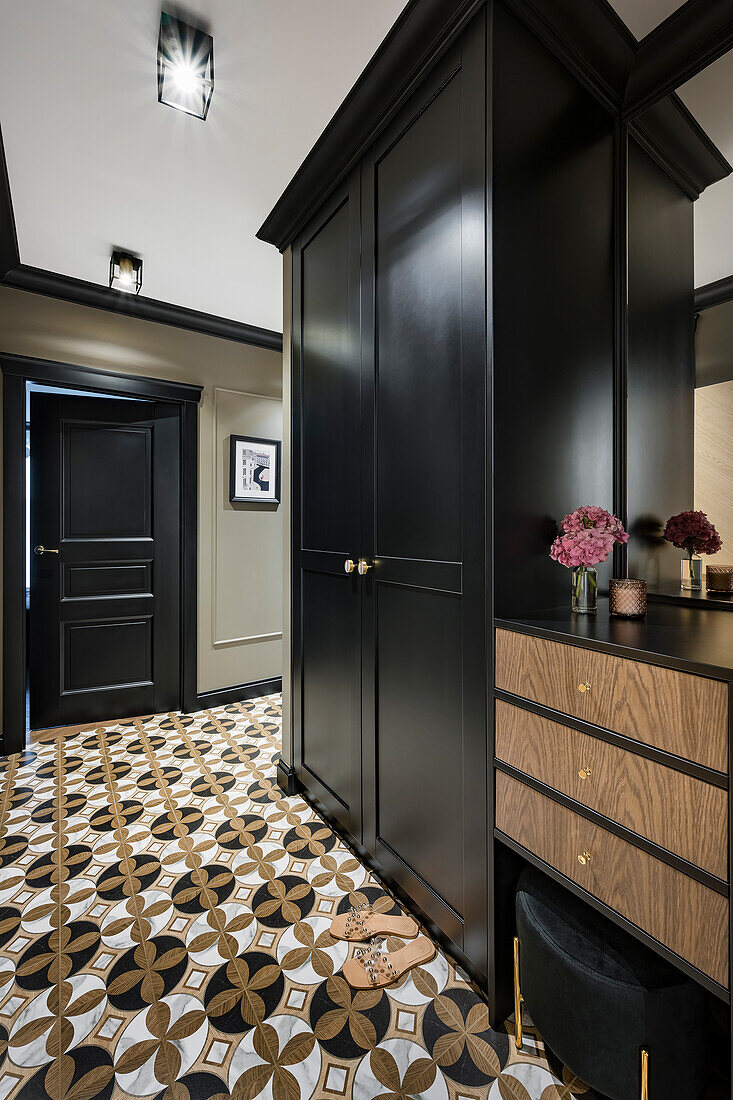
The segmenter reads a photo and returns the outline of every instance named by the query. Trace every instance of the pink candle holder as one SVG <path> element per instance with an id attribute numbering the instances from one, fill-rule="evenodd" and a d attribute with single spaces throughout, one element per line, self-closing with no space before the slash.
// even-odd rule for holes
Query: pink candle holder
<path id="1" fill-rule="evenodd" d="M 639 618 L 645 616 L 647 611 L 647 585 L 645 581 L 630 579 L 611 579 L 609 587 L 609 610 L 612 617 Z"/>

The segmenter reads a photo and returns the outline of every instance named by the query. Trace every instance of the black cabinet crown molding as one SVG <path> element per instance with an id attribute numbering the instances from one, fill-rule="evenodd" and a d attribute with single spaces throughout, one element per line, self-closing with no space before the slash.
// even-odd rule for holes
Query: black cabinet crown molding
<path id="1" fill-rule="evenodd" d="M 641 41 L 628 82 L 624 104 L 624 117 L 629 119 L 656 103 L 733 48 L 733 6 L 729 0 L 688 0 Z"/>
<path id="2" fill-rule="evenodd" d="M 397 113 L 419 81 L 482 6 L 491 7 L 497 0 L 411 0 L 328 125 L 256 235 L 282 251 L 292 243 L 328 197 L 350 172 L 379 133 Z M 551 5 L 541 0 L 503 0 L 611 114 L 634 123 L 634 136 L 690 198 L 697 198 L 706 187 L 729 174 L 731 167 L 675 95 L 647 93 L 642 108 L 624 113 L 632 75 L 651 53 L 646 38 L 640 46 L 606 0 L 554 0 Z M 703 67 L 703 54 L 693 45 L 685 52 L 685 19 L 677 24 L 678 35 L 669 35 L 678 72 L 686 77 Z M 689 0 L 698 7 L 698 15 L 707 27 L 722 17 L 710 11 L 731 0 Z M 671 63 L 664 70 L 664 82 L 670 80 Z"/>
<path id="3" fill-rule="evenodd" d="M 271 350 L 281 352 L 283 342 L 281 333 L 139 295 L 133 296 L 97 284 L 22 264 L 20 264 L 5 273 L 1 281 L 3 285 L 94 308 L 102 309 L 120 314 Z"/>

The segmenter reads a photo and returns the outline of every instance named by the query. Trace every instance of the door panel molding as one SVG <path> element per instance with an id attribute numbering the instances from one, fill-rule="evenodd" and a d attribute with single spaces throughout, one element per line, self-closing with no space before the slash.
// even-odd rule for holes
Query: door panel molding
<path id="1" fill-rule="evenodd" d="M 25 571 L 26 567 L 25 518 L 26 382 L 34 382 L 111 395 L 135 396 L 169 404 L 180 433 L 180 468 L 181 490 L 180 542 L 181 551 L 180 588 L 181 642 L 179 655 L 182 710 L 196 710 L 197 693 L 196 686 L 198 416 L 202 387 L 21 356 L 0 355 L 3 383 L 3 753 L 22 752 L 25 746 L 27 650 Z M 137 561 L 145 557 L 138 546 L 130 544 L 130 559 Z M 73 564 L 74 544 L 72 540 L 66 564 Z M 120 562 L 120 553 L 115 551 L 114 560 Z"/>

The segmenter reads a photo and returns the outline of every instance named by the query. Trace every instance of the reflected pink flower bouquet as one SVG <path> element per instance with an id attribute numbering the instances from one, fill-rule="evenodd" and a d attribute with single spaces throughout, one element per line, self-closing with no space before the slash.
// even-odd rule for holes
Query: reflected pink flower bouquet
<path id="1" fill-rule="evenodd" d="M 592 567 L 606 560 L 616 542 L 623 544 L 627 542 L 629 537 L 621 522 L 616 516 L 597 506 L 584 506 L 565 516 L 561 524 L 562 533 L 555 539 L 550 550 L 550 556 L 561 564 L 571 569 Z"/>
<path id="2" fill-rule="evenodd" d="M 708 519 L 706 514 L 701 511 L 686 511 L 671 517 L 667 522 L 664 532 L 664 538 L 675 546 L 685 550 L 689 556 L 704 554 L 710 555 L 718 552 L 722 546 L 722 541 L 715 527 Z"/>

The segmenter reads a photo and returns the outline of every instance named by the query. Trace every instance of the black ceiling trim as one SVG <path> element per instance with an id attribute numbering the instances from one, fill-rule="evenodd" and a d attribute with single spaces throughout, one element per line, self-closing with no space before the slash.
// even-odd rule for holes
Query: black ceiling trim
<path id="1" fill-rule="evenodd" d="M 82 389 L 114 392 L 130 396 L 197 405 L 201 400 L 202 386 L 132 375 L 23 356 L 1 354 L 0 359 L 0 368 L 4 374 L 43 384 L 57 384 Z"/>
<path id="2" fill-rule="evenodd" d="M 705 133 L 677 95 L 671 95 L 660 101 L 629 123 L 629 132 L 690 199 L 695 201 L 706 187 L 728 176 L 733 169 L 726 159 Z"/>
<path id="3" fill-rule="evenodd" d="M 701 310 L 725 303 L 733 300 L 733 274 L 696 289 L 694 301 L 696 310 Z"/>
<path id="4" fill-rule="evenodd" d="M 16 228 L 13 209 L 7 165 L 1 129 L 0 132 L 0 279 L 9 270 L 17 266 L 20 261 Z"/>
<path id="5" fill-rule="evenodd" d="M 630 119 L 660 100 L 733 48 L 733 5 L 730 0 L 688 0 L 641 41 L 629 78 L 624 104 L 624 118 Z"/>
<path id="6" fill-rule="evenodd" d="M 446 49 L 486 0 L 412 0 L 322 134 L 256 236 L 282 250 L 289 246 L 361 157 L 414 88 L 421 75 Z M 605 0 L 503 0 L 612 114 L 619 118 L 641 46 Z M 703 189 L 731 172 L 730 166 L 676 96 L 666 96 L 634 120 L 633 135 L 691 198 L 697 198 Z M 689 0 L 705 8 L 718 6 L 721 0 Z M 721 1 L 733 9 L 733 0 Z"/>
<path id="7" fill-rule="evenodd" d="M 5 285 L 90 307 L 102 309 L 124 315 L 201 333 L 207 335 L 281 352 L 283 346 L 281 333 L 160 301 L 139 295 L 128 295 L 93 283 L 21 264 L 4 274 L 1 282 Z"/>

